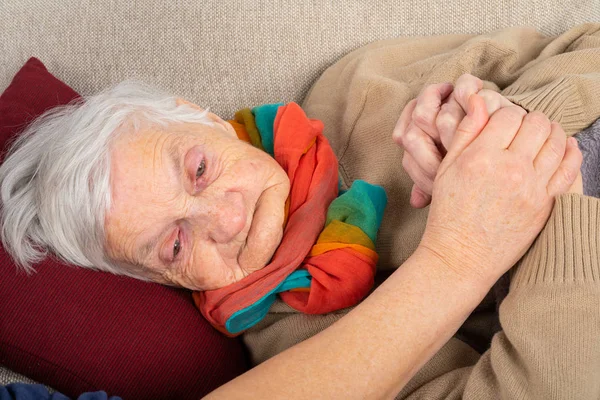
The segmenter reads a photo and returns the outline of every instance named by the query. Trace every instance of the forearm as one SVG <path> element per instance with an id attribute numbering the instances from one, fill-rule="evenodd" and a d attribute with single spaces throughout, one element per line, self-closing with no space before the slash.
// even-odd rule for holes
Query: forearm
<path id="1" fill-rule="evenodd" d="M 393 397 L 409 380 L 441 347 L 454 333 L 487 292 L 493 282 L 481 282 L 481 278 L 459 275 L 427 250 L 419 249 L 396 272 L 364 301 L 347 315 L 322 332 L 274 357 L 213 392 L 208 398 L 304 398 L 308 397 L 357 399 Z"/>

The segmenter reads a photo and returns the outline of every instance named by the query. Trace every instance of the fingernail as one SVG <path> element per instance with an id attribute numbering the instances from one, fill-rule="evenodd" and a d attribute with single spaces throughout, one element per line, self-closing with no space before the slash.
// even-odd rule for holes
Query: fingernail
<path id="1" fill-rule="evenodd" d="M 574 147 L 578 147 L 578 145 L 577 141 L 574 137 L 570 137 L 568 140 L 569 144 Z"/>

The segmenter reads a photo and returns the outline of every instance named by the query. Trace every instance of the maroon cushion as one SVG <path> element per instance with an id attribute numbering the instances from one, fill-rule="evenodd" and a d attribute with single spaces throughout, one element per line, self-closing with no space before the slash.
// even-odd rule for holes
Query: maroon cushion
<path id="1" fill-rule="evenodd" d="M 49 259 L 36 266 L 37 273 L 30 276 L 20 272 L 4 250 L 0 249 L 0 364 L 52 387 L 72 397 L 87 391 L 105 390 L 111 395 L 118 395 L 124 398 L 167 399 L 197 399 L 246 370 L 248 363 L 240 341 L 224 337 L 210 326 L 194 307 L 190 292 L 103 273 L 71 267 Z M 26 124 L 45 110 L 70 101 L 79 95 L 48 72 L 39 60 L 32 58 L 26 63 L 0 98 L 0 146 L 4 146 L 11 136 L 21 131 Z"/>

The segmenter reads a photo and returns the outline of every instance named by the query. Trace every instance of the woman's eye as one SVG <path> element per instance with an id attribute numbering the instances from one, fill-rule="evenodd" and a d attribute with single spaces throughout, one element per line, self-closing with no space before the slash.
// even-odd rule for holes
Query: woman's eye
<path id="1" fill-rule="evenodd" d="M 181 245 L 179 237 L 177 237 L 174 243 L 173 250 L 173 259 L 177 259 L 176 258 L 179 253 L 181 249 Z"/>
<path id="2" fill-rule="evenodd" d="M 203 174 L 205 170 L 205 162 L 206 161 L 202 160 L 196 172 L 196 179 L 200 178 Z"/>

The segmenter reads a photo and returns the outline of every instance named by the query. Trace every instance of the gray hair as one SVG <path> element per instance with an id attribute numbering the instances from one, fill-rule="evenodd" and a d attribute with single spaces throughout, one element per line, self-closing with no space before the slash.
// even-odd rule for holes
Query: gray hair
<path id="1" fill-rule="evenodd" d="M 129 132 L 138 132 L 141 126 L 153 125 L 166 126 L 173 123 L 197 123 L 212 125 L 208 110 L 202 111 L 187 105 L 176 106 L 176 98 L 139 82 L 126 81 L 96 95 L 80 99 L 68 105 L 51 109 L 31 123 L 12 145 L 0 169 L 1 225 L 1 238 L 5 248 L 19 266 L 29 273 L 34 271 L 31 264 L 41 261 L 50 251 L 65 262 L 85 267 L 143 279 L 147 277 L 110 259 L 106 254 L 105 219 L 111 205 L 110 168 L 110 146 L 126 123 Z"/>

